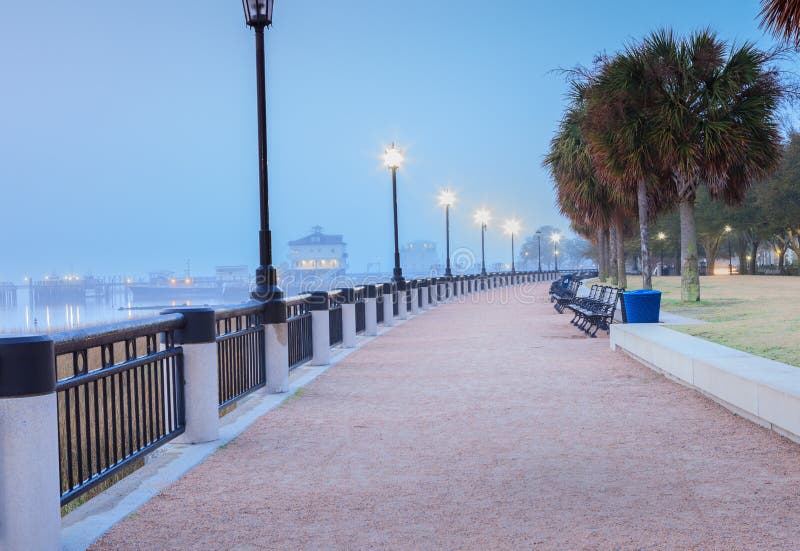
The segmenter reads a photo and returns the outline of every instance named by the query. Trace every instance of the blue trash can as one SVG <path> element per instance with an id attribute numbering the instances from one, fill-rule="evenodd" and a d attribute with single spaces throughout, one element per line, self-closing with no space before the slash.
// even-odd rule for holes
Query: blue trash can
<path id="1" fill-rule="evenodd" d="M 661 291 L 653 290 L 636 290 L 622 293 L 622 299 L 624 303 L 625 323 L 658 323 L 660 311 Z"/>

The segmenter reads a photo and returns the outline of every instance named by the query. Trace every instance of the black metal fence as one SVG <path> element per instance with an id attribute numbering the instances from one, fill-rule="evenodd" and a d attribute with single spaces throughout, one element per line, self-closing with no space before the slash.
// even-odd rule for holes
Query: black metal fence
<path id="1" fill-rule="evenodd" d="M 307 299 L 309 295 L 301 295 L 303 296 L 294 297 L 287 299 L 288 321 L 288 340 L 289 368 L 292 369 L 312 358 L 313 354 L 312 315 L 309 309 Z"/>
<path id="2" fill-rule="evenodd" d="M 148 320 L 116 324 L 99 328 L 66 332 L 54 335 L 56 360 L 61 503 L 65 504 L 85 493 L 120 469 L 185 431 L 184 413 L 182 348 L 174 344 L 174 332 L 182 322 L 182 315 L 171 314 Z"/>
<path id="3" fill-rule="evenodd" d="M 329 294 L 329 322 L 330 346 L 334 346 L 343 343 L 343 330 L 342 309 L 340 299 L 341 291 L 334 291 Z"/>
<path id="4" fill-rule="evenodd" d="M 252 302 L 238 307 L 220 309 L 215 312 L 217 329 L 216 341 L 218 350 L 219 390 L 218 400 L 220 409 L 266 384 L 265 338 L 263 320 L 263 304 Z"/>
<path id="5" fill-rule="evenodd" d="M 359 334 L 364 332 L 366 328 L 366 312 L 365 289 L 364 287 L 355 287 L 355 304 L 356 326 L 356 333 Z"/>

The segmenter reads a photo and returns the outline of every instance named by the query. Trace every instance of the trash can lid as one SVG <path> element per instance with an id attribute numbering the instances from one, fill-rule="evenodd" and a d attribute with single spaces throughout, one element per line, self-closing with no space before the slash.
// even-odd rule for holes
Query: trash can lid
<path id="1" fill-rule="evenodd" d="M 658 290 L 636 290 L 632 291 L 626 291 L 622 294 L 629 295 L 654 295 L 658 294 L 658 295 L 662 294 L 662 291 Z"/>

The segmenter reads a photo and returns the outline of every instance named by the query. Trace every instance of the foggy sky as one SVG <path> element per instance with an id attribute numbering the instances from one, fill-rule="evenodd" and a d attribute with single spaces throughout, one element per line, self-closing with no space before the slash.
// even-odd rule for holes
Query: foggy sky
<path id="1" fill-rule="evenodd" d="M 498 226 L 504 217 L 517 215 L 528 233 L 545 224 L 568 228 L 555 211 L 552 186 L 540 163 L 564 105 L 565 83 L 555 69 L 590 63 L 597 52 L 618 50 L 626 41 L 668 24 L 683 33 L 709 24 L 725 38 L 773 44 L 757 27 L 758 0 L 557 2 L 530 0 L 471 1 L 457 0 L 276 0 L 274 24 L 267 34 L 270 198 L 276 264 L 287 259 L 287 241 L 306 235 L 314 224 L 346 237 L 352 271 L 362 271 L 373 261 L 390 270 L 392 238 L 390 177 L 377 156 L 393 139 L 407 149 L 408 163 L 398 176 L 401 242 L 433 238 L 444 251 L 444 216 L 434 196 L 449 184 L 460 196 L 452 214 L 452 247 L 480 248 L 480 234 L 470 215 L 477 206 L 488 206 L 495 218 L 487 236 L 487 264 L 508 260 L 508 243 Z M 257 192 L 254 41 L 238 0 L 106 2 L 56 0 L 33 10 L 25 3 L 6 2 L 0 18 L 0 186 L 0 280 L 20 281 L 25 274 L 39 278 L 48 272 L 141 275 L 159 269 L 182 271 L 190 258 L 194 274 L 209 273 L 216 264 L 257 264 L 258 197 Z"/>

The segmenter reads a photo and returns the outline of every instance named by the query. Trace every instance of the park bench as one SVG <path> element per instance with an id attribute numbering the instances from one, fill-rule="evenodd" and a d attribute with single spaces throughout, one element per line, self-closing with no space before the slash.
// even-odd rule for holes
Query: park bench
<path id="1" fill-rule="evenodd" d="M 624 289 L 615 287 L 595 284 L 590 290 L 589 295 L 582 297 L 576 297 L 564 305 L 565 309 L 571 310 L 574 314 L 571 323 L 579 328 L 592 338 L 596 337 L 596 333 L 600 329 L 608 331 L 613 320 L 620 294 Z"/>
<path id="2" fill-rule="evenodd" d="M 578 290 L 582 284 L 581 280 L 577 278 L 572 278 L 555 286 L 551 286 L 550 292 L 551 298 L 551 302 L 553 302 L 555 310 L 560 313 L 563 313 L 564 307 L 577 297 Z"/>

